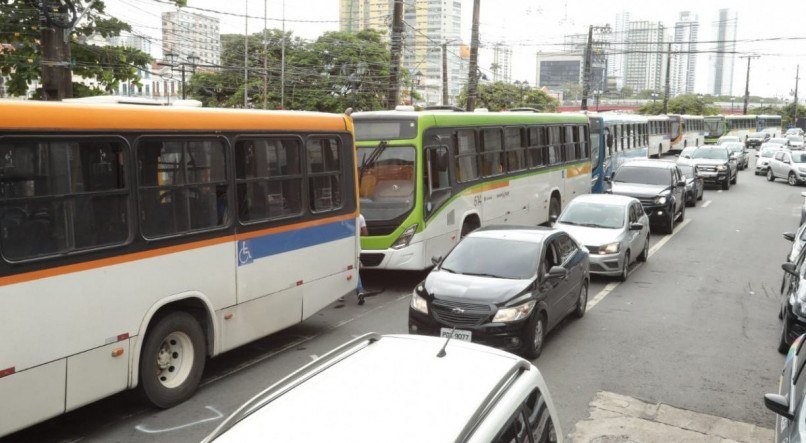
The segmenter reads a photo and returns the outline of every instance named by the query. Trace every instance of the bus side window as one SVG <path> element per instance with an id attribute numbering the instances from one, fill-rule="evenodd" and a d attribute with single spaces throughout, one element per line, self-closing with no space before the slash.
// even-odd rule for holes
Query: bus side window
<path id="1" fill-rule="evenodd" d="M 525 148 L 526 144 L 523 138 L 523 129 L 518 127 L 509 127 L 504 129 L 504 146 L 506 154 L 507 172 L 513 172 L 520 171 L 526 168 L 525 157 Z"/>
<path id="2" fill-rule="evenodd" d="M 487 176 L 498 175 L 504 173 L 502 150 L 502 134 L 501 129 L 495 128 L 481 130 L 482 163 L 482 175 Z"/>
<path id="3" fill-rule="evenodd" d="M 591 157 L 589 147 L 590 147 L 589 134 L 589 130 L 588 126 L 584 125 L 580 125 L 578 128 L 579 146 L 579 157 L 585 159 L 590 159 Z"/>
<path id="4" fill-rule="evenodd" d="M 549 126 L 548 128 L 549 161 L 552 165 L 561 163 L 563 162 L 562 135 L 561 126 Z"/>
<path id="5" fill-rule="evenodd" d="M 456 169 L 455 176 L 457 182 L 464 182 L 474 180 L 479 177 L 478 160 L 478 153 L 476 145 L 475 131 L 471 129 L 456 130 L 454 146 L 455 166 Z"/>
<path id="6" fill-rule="evenodd" d="M 240 222 L 245 223 L 263 220 L 282 218 L 302 214 L 302 184 L 301 151 L 302 143 L 299 138 L 273 138 L 239 139 L 235 145 L 235 156 L 238 210 Z"/>
<path id="7" fill-rule="evenodd" d="M 426 148 L 426 165 L 424 169 L 425 189 L 426 194 L 425 199 L 425 215 L 428 216 L 450 197 L 452 192 L 449 176 L 449 154 L 447 146 L 430 146 Z"/>
<path id="8" fill-rule="evenodd" d="M 309 205 L 312 212 L 336 211 L 342 207 L 342 191 L 343 175 L 339 153 L 340 146 L 337 137 L 313 137 L 307 141 L 307 164 L 309 195 Z"/>
<path id="9" fill-rule="evenodd" d="M 578 159 L 577 151 L 578 143 L 578 134 L 575 126 L 568 125 L 563 127 L 564 137 L 564 141 L 565 160 L 570 162 Z"/>

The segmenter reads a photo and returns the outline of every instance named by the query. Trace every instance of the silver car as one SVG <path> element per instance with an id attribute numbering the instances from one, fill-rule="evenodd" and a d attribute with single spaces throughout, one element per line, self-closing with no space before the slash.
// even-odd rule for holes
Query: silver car
<path id="1" fill-rule="evenodd" d="M 791 149 L 796 150 L 800 150 L 804 149 L 804 137 L 801 135 L 790 134 L 785 137 L 788 141 L 788 145 Z"/>
<path id="2" fill-rule="evenodd" d="M 756 154 L 756 158 L 755 175 L 766 175 L 769 168 L 769 163 L 773 158 L 776 152 L 784 149 L 781 145 L 769 143 L 764 143 Z"/>
<path id="3" fill-rule="evenodd" d="M 739 170 L 743 170 L 748 167 L 749 159 L 749 154 L 745 144 L 741 143 L 733 142 L 723 143 L 722 146 L 724 146 L 728 149 L 729 153 L 732 157 L 735 157 Z"/>
<path id="4" fill-rule="evenodd" d="M 590 274 L 618 276 L 620 280 L 625 281 L 629 273 L 629 265 L 635 261 L 644 262 L 648 259 L 650 227 L 649 218 L 645 213 L 639 199 L 617 195 L 593 194 L 577 196 L 562 212 L 555 227 L 564 230 L 589 250 Z"/>
<path id="5" fill-rule="evenodd" d="M 773 157 L 769 162 L 769 167 L 767 171 L 767 180 L 772 181 L 778 178 L 787 180 L 789 185 L 794 186 L 806 181 L 806 152 L 798 151 L 781 150 L 776 152 Z"/>

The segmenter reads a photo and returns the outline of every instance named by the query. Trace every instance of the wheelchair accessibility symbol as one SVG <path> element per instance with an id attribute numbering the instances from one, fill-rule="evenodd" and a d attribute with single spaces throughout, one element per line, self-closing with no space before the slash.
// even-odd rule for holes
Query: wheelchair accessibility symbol
<path id="1" fill-rule="evenodd" d="M 239 266 L 248 264 L 252 263 L 253 259 L 250 251 L 247 245 L 246 241 L 241 241 L 238 250 L 238 258 Z"/>

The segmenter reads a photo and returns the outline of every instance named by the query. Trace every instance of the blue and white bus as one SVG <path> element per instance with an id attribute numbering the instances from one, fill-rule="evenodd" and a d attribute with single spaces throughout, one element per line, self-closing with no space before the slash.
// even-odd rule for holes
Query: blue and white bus
<path id="1" fill-rule="evenodd" d="M 604 192 L 604 178 L 612 175 L 621 164 L 632 159 L 647 158 L 649 139 L 648 119 L 643 116 L 609 113 L 589 114 L 591 131 L 592 148 L 598 149 L 598 155 L 592 154 L 592 193 L 599 193 Z"/>
<path id="2" fill-rule="evenodd" d="M 648 157 L 659 157 L 669 152 L 671 148 L 671 126 L 672 122 L 668 115 L 656 115 L 648 117 L 648 130 L 649 134 L 648 151 Z"/>
<path id="3" fill-rule="evenodd" d="M 779 115 L 758 115 L 756 120 L 757 124 L 756 126 L 757 132 L 766 132 L 772 138 L 777 137 L 782 134 L 782 117 Z"/>

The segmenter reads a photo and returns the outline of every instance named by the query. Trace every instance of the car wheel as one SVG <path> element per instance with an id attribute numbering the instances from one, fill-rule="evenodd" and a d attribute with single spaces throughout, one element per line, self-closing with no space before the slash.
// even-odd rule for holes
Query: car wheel
<path id="1" fill-rule="evenodd" d="M 767 171 L 766 177 L 768 181 L 773 182 L 775 179 L 775 177 L 773 173 L 771 168 L 770 167 Z"/>
<path id="2" fill-rule="evenodd" d="M 731 183 L 735 185 L 737 182 L 738 176 L 738 172 L 736 172 L 731 181 Z"/>
<path id="3" fill-rule="evenodd" d="M 691 194 L 687 193 L 686 192 L 685 206 L 687 206 L 692 207 L 696 205 L 695 193 L 694 195 L 693 191 Z"/>
<path id="4" fill-rule="evenodd" d="M 697 200 L 702 200 L 704 196 L 704 191 L 703 187 L 700 187 L 698 191 L 698 195 Z"/>
<path id="5" fill-rule="evenodd" d="M 629 273 L 630 256 L 630 252 L 626 251 L 625 253 L 623 266 L 621 272 L 622 273 L 618 276 L 619 281 L 623 282 L 627 280 Z"/>
<path id="6" fill-rule="evenodd" d="M 675 223 L 676 216 L 672 212 L 668 217 L 664 227 L 664 230 L 666 234 L 670 234 L 673 232 Z"/>
<path id="7" fill-rule="evenodd" d="M 197 388 L 205 365 L 206 353 L 204 333 L 198 322 L 191 314 L 184 312 L 173 312 L 159 319 L 146 335 L 140 358 L 139 368 L 140 388 L 148 401 L 159 408 L 169 408 L 189 398 Z"/>
<path id="8" fill-rule="evenodd" d="M 679 221 L 682 222 L 685 220 L 686 205 L 682 205 Z"/>
<path id="9" fill-rule="evenodd" d="M 527 330 L 524 338 L 524 347 L 523 356 L 527 359 L 531 360 L 539 357 L 542 352 L 546 331 L 546 324 L 545 317 L 542 312 L 535 312 L 532 320 L 527 326 Z"/>
<path id="10" fill-rule="evenodd" d="M 730 188 L 730 181 L 727 177 L 722 183 L 721 185 L 721 189 L 724 190 L 729 190 Z"/>
<path id="11" fill-rule="evenodd" d="M 787 181 L 790 186 L 797 186 L 798 184 L 798 180 L 794 172 L 790 172 L 788 176 L 788 180 Z"/>
<path id="12" fill-rule="evenodd" d="M 641 253 L 637 258 L 637 261 L 642 262 L 646 262 L 648 258 L 649 246 L 650 242 L 650 238 L 649 234 L 648 234 L 645 240 L 645 244 Z"/>
<path id="13" fill-rule="evenodd" d="M 586 308 L 588 299 L 588 293 L 587 282 L 583 282 L 579 294 L 576 308 L 573 315 L 577 318 L 582 318 L 586 312 Z"/>
<path id="14" fill-rule="evenodd" d="M 791 344 L 789 343 L 787 338 L 788 334 L 788 326 L 789 320 L 786 315 L 784 317 L 782 325 L 780 339 L 779 337 L 778 351 L 783 354 L 786 354 Z"/>

